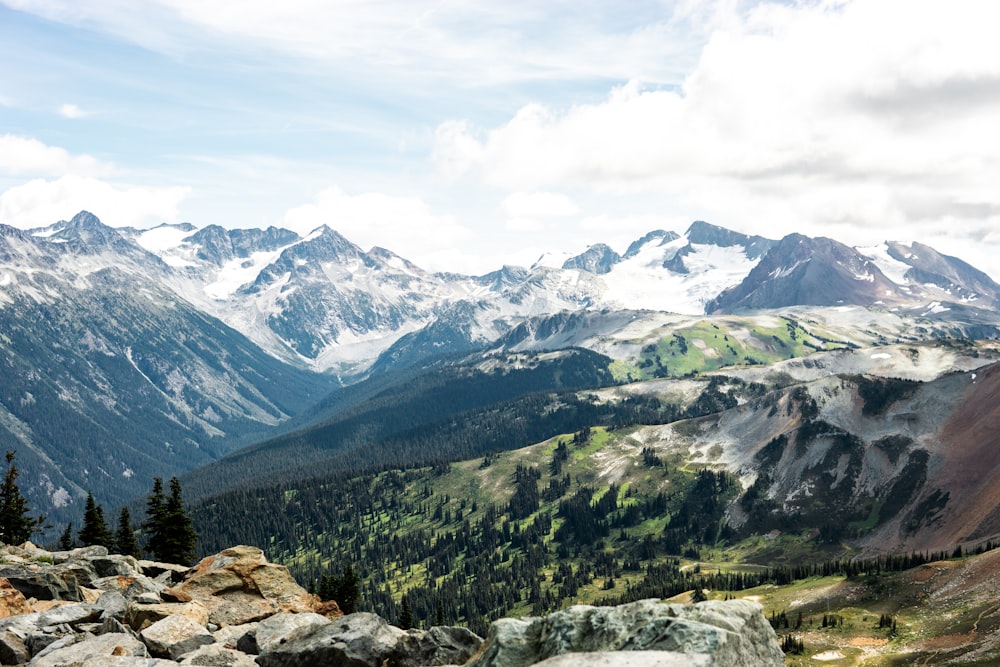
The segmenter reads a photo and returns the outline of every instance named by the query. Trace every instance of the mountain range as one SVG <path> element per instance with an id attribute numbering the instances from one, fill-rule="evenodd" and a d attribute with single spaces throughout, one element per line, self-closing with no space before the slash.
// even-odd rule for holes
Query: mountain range
<path id="1" fill-rule="evenodd" d="M 731 317 L 734 343 L 713 353 L 718 365 L 740 359 L 787 358 L 788 352 L 761 333 L 776 311 L 795 318 L 805 308 L 813 322 L 811 344 L 866 345 L 908 337 L 995 336 L 1000 318 L 1000 285 L 967 263 L 923 245 L 889 242 L 870 248 L 853 248 L 830 239 L 792 235 L 779 240 L 750 236 L 698 221 L 681 234 L 656 229 L 632 243 L 622 255 L 600 243 L 577 255 L 544 254 L 532 267 L 506 266 L 482 276 L 427 272 L 386 248 L 364 250 L 327 226 L 302 237 L 288 230 L 201 228 L 185 223 L 144 230 L 108 227 L 85 211 L 68 220 L 27 232 L 0 224 L 0 343 L 5 381 L 0 386 L 0 445 L 16 451 L 33 505 L 58 518 L 91 490 L 106 503 L 119 503 L 146 490 L 150 477 L 192 470 L 275 431 L 334 414 L 314 407 L 332 392 L 365 379 L 417 369 L 439 357 L 489 350 L 495 355 L 583 346 L 619 364 L 614 382 L 678 374 L 663 354 L 648 352 L 648 345 L 697 321 Z"/>

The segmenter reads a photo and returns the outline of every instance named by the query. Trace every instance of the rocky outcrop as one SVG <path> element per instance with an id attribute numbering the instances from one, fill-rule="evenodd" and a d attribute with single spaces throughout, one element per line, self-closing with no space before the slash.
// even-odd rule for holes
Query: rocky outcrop
<path id="1" fill-rule="evenodd" d="M 680 654 L 688 661 L 676 664 L 700 664 L 733 667 L 752 667 L 783 664 L 783 654 L 778 645 L 774 631 L 764 617 L 759 605 L 746 601 L 709 601 L 694 605 L 661 603 L 657 600 L 644 600 L 615 607 L 574 606 L 542 618 L 504 619 L 493 623 L 483 649 L 466 667 L 526 667 L 539 664 L 556 665 L 569 663 L 549 659 L 568 654 L 591 654 L 611 652 L 652 651 Z M 632 656 L 623 655 L 614 657 L 615 665 L 654 664 L 647 662 L 633 662 Z M 591 655 L 590 664 L 608 664 Z M 578 655 L 574 655 L 574 665 L 584 664 Z"/>
<path id="2" fill-rule="evenodd" d="M 774 633 L 757 605 L 743 601 L 707 602 L 692 606 L 648 600 L 613 608 L 573 607 L 542 618 L 504 619 L 494 623 L 486 642 L 465 628 L 447 627 L 401 630 L 373 613 L 361 612 L 343 616 L 334 603 L 322 602 L 296 584 L 284 567 L 268 563 L 259 549 L 248 547 L 229 548 L 187 569 L 107 554 L 103 548 L 51 553 L 26 545 L 0 548 L 0 561 L 9 578 L 0 580 L 0 628 L 0 664 L 35 667 L 165 667 L 172 665 L 209 665 L 223 667 L 273 667 L 325 665 L 352 667 L 425 667 L 451 665 L 474 667 L 577 667 L 643 667 L 681 665 L 700 667 L 780 665 L 783 659 Z M 66 598 L 48 597 L 61 591 Z"/>
<path id="3" fill-rule="evenodd" d="M 403 631 L 370 612 L 343 616 L 335 602 L 323 601 L 297 584 L 284 566 L 268 563 L 260 548 L 237 546 L 206 558 L 190 568 L 111 555 L 102 546 L 52 553 L 27 544 L 17 547 L 0 547 L 0 664 L 39 667 L 164 667 L 168 665 L 209 665 L 225 667 L 255 667 L 261 665 L 315 665 L 330 664 L 410 667 L 463 663 L 480 647 L 481 639 L 462 627 Z"/>

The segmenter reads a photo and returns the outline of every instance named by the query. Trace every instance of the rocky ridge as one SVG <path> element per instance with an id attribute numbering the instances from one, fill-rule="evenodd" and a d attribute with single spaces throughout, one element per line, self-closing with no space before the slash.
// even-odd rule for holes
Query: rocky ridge
<path id="1" fill-rule="evenodd" d="M 530 665 L 604 665 L 638 667 L 649 665 L 779 665 L 784 662 L 774 633 L 758 605 L 745 601 L 707 602 L 696 605 L 670 604 L 647 600 L 612 608 L 572 607 L 541 618 L 503 619 L 494 623 L 485 641 L 465 628 L 451 627 L 403 630 L 370 612 L 343 615 L 335 602 L 324 602 L 295 583 L 285 567 L 268 562 L 258 547 L 238 546 L 207 557 L 191 568 L 109 554 L 103 546 L 52 552 L 27 544 L 0 548 L 0 664 L 36 667 L 166 667 L 170 665 L 252 666 L 271 667 L 322 665 L 409 667 L 464 664 L 473 667 L 526 667 Z"/>

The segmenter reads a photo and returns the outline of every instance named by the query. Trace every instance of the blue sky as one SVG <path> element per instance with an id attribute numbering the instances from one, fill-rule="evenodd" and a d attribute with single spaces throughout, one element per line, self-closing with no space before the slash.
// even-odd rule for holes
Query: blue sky
<path id="1" fill-rule="evenodd" d="M 88 208 L 110 225 L 150 226 L 164 221 L 235 227 L 278 225 L 304 232 L 325 223 L 366 248 L 381 244 L 429 269 L 481 273 L 507 263 L 529 264 L 545 249 L 581 250 L 592 242 L 606 242 L 619 249 L 655 227 L 682 231 L 695 218 L 775 238 L 796 230 L 868 246 L 886 239 L 924 242 L 968 260 L 1000 278 L 1000 44 L 993 34 L 1000 6 L 975 0 L 945 3 L 904 0 L 757 2 L 726 0 L 525 2 L 308 0 L 224 2 L 209 0 L 0 0 L 0 222 L 24 228 L 46 225 Z"/>

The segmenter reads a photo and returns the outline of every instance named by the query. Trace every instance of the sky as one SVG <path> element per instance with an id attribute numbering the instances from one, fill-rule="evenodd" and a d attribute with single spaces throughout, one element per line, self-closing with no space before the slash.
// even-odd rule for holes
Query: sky
<path id="1" fill-rule="evenodd" d="M 427 269 L 482 274 L 506 264 L 531 265 L 543 251 L 578 251 L 601 241 L 622 253 L 631 241 L 656 228 L 683 232 L 694 219 L 773 239 L 795 232 L 866 246 L 887 240 L 918 241 L 969 261 L 1000 281 L 1000 3 L 979 0 L 853 0 L 749 1 L 733 0 L 282 0 L 0 0 L 0 223 L 27 229 L 46 226 L 87 209 L 112 226 L 150 227 L 164 222 L 231 227 L 285 227 L 303 234 L 324 223 L 364 248 L 383 246 Z"/>

